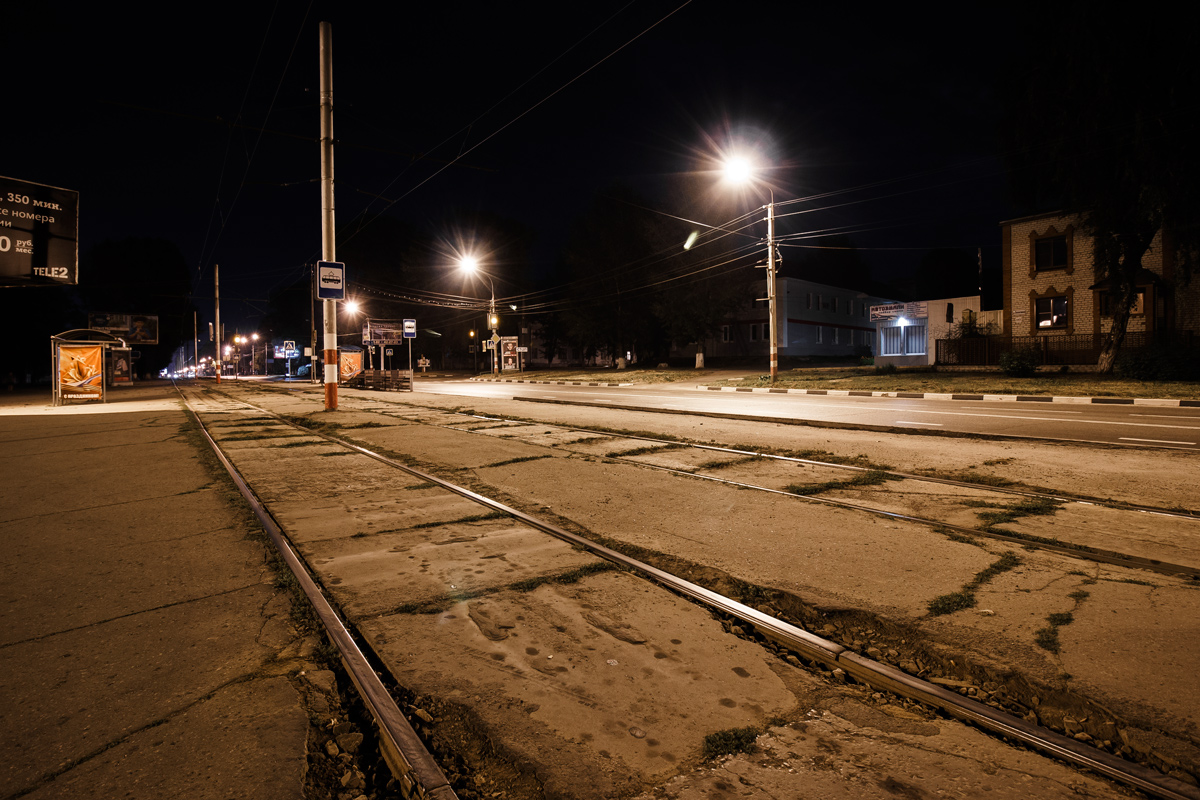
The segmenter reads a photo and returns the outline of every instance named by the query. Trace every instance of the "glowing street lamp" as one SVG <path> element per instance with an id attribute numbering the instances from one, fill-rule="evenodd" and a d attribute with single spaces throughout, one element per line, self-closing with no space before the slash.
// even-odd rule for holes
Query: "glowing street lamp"
<path id="1" fill-rule="evenodd" d="M 778 345 L 775 244 L 774 239 L 774 208 L 773 189 L 770 189 L 770 202 L 766 205 L 767 217 L 767 259 L 766 263 L 767 277 L 767 297 L 769 309 L 770 347 L 770 380 L 773 385 L 777 381 L 778 371 Z M 734 157 L 726 161 L 723 166 L 724 177 L 730 183 L 744 185 L 753 182 L 755 170 L 753 164 L 743 157 Z"/>

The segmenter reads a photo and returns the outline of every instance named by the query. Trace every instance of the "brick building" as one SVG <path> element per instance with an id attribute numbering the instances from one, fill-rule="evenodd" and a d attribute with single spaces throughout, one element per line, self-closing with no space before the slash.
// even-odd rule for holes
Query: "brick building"
<path id="1" fill-rule="evenodd" d="M 1092 239 L 1080 231 L 1080 217 L 1056 212 L 1002 222 L 1002 258 L 1004 289 L 1004 330 L 1013 336 L 1098 336 L 1109 331 L 1112 319 L 1107 281 L 1097 281 L 1093 265 Z M 1200 280 L 1185 286 L 1176 271 L 1171 251 L 1163 246 L 1163 231 L 1159 231 L 1141 262 L 1143 268 L 1138 281 L 1138 300 L 1126 329 L 1132 334 L 1200 330 Z"/>

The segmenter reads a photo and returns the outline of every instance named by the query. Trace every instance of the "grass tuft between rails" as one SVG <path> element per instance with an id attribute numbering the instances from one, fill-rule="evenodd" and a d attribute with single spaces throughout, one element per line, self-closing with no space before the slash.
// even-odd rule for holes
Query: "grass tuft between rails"
<path id="1" fill-rule="evenodd" d="M 830 491 L 853 488 L 879 485 L 891 480 L 902 480 L 881 470 L 872 469 L 843 480 L 833 480 L 813 483 L 793 484 L 787 486 L 786 491 L 803 496 L 812 496 Z"/>
<path id="2" fill-rule="evenodd" d="M 1020 559 L 1015 553 L 1008 551 L 1001 555 L 998 560 L 975 575 L 960 591 L 936 597 L 928 603 L 928 612 L 930 616 L 940 616 L 971 608 L 976 604 L 975 591 L 984 584 L 989 582 L 997 576 L 1020 565 Z"/>
<path id="3" fill-rule="evenodd" d="M 756 727 L 743 727 L 723 730 L 706 735 L 703 744 L 703 756 L 707 759 L 711 759 L 726 755 L 741 753 L 748 753 L 754 750 L 756 740 L 760 732 Z"/>

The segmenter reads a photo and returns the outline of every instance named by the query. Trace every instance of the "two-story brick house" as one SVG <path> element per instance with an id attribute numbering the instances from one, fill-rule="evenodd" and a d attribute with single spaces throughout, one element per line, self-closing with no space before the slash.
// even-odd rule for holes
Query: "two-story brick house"
<path id="1" fill-rule="evenodd" d="M 1080 230 L 1081 217 L 1054 212 L 1002 222 L 1002 258 L 1004 289 L 1004 330 L 1014 337 L 1079 337 L 1077 350 L 1094 350 L 1100 336 L 1109 330 L 1112 323 L 1110 281 L 1097 279 L 1094 269 L 1092 239 Z M 1171 250 L 1163 244 L 1163 231 L 1159 231 L 1142 260 L 1142 268 L 1137 282 L 1138 300 L 1126 329 L 1132 334 L 1200 330 L 1200 280 L 1185 286 L 1177 275 Z M 1134 336 L 1133 342 L 1145 340 L 1146 336 Z"/>

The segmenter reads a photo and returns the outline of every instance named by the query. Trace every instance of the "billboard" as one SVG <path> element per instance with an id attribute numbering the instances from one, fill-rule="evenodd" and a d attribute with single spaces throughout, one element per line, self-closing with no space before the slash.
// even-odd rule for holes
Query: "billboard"
<path id="1" fill-rule="evenodd" d="M 59 395 L 62 399 L 99 400 L 103 399 L 103 346 L 98 344 L 63 345 L 58 346 L 58 369 Z"/>
<path id="2" fill-rule="evenodd" d="M 0 286 L 73 285 L 78 283 L 78 192 L 0 176 Z"/>
<path id="3" fill-rule="evenodd" d="M 341 351 L 338 353 L 339 359 L 339 383 L 343 383 L 351 380 L 359 375 L 363 370 L 363 353 L 360 351 Z"/>
<path id="4" fill-rule="evenodd" d="M 363 337 L 362 344 L 367 345 L 377 345 L 396 344 L 402 342 L 404 337 L 404 332 L 401 324 L 396 322 L 367 320 L 363 327 Z"/>
<path id="5" fill-rule="evenodd" d="M 514 336 L 501 337 L 501 347 L 502 371 L 516 370 L 519 368 L 518 351 L 518 337 Z"/>
<path id="6" fill-rule="evenodd" d="M 158 317 L 154 315 L 143 315 L 88 313 L 88 325 L 89 329 L 104 331 L 122 339 L 128 344 L 138 343 L 143 344 L 158 344 Z"/>

